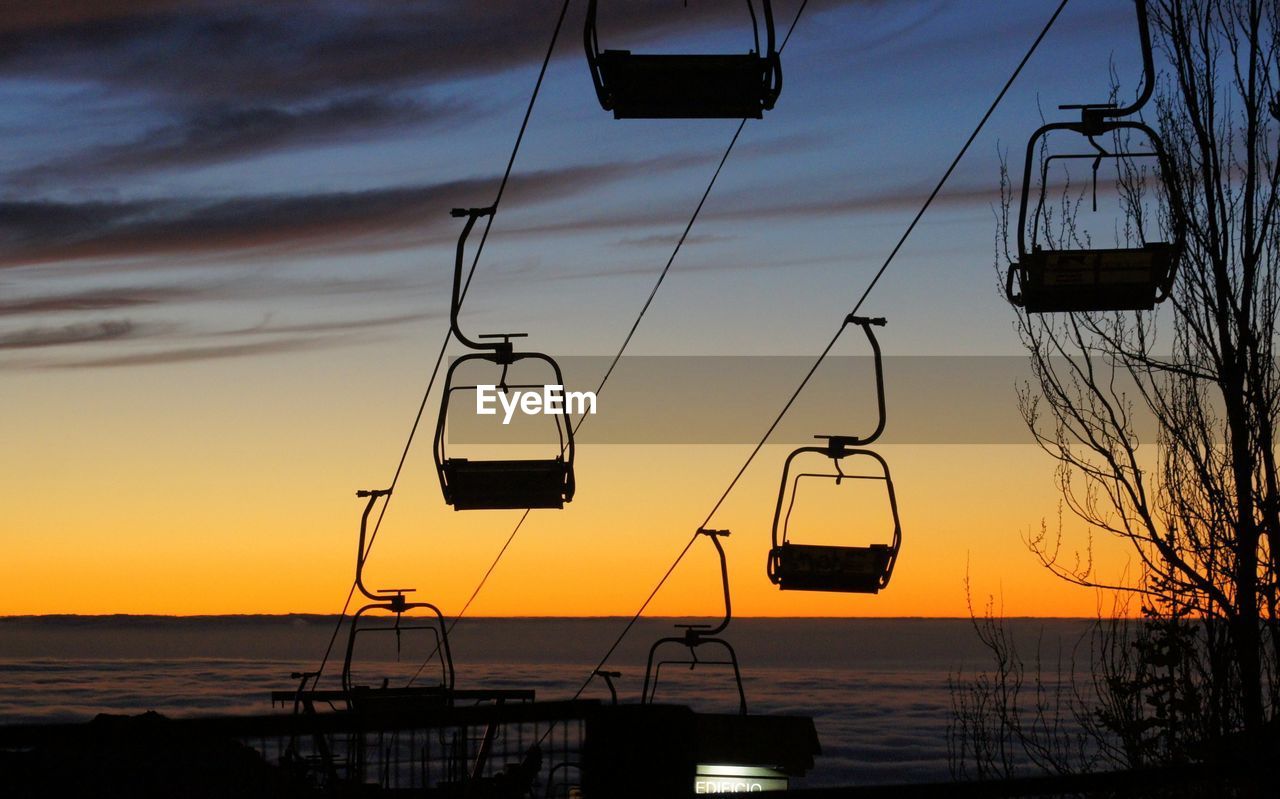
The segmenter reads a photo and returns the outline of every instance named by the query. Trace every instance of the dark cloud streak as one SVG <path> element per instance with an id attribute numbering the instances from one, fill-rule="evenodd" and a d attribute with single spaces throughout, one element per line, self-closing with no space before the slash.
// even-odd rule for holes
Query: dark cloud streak
<path id="1" fill-rule="evenodd" d="M 63 203 L 52 201 L 0 201 L 0 229 L 8 245 L 0 252 L 0 267 L 90 259 L 139 258 L 155 256 L 187 256 L 204 253 L 305 251 L 357 242 L 361 252 L 419 244 L 434 233 L 451 240 L 458 225 L 446 214 L 451 207 L 486 204 L 497 185 L 497 178 L 486 177 L 424 185 L 363 191 L 234 198 L 210 202 L 187 198 L 138 202 Z M 513 176 L 504 201 L 526 207 L 567 197 L 639 173 L 678 169 L 703 160 L 703 155 L 685 155 L 645 161 L 569 167 Z"/>
<path id="2" fill-rule="evenodd" d="M 334 320 L 306 323 L 284 324 L 272 324 L 269 318 L 255 326 L 214 334 L 232 336 L 298 334 L 323 334 L 364 330 L 445 318 L 442 313 L 423 313 L 402 314 L 378 318 L 373 318 L 350 320 Z"/>
<path id="3" fill-rule="evenodd" d="M 111 310 L 153 305 L 165 302 L 190 298 L 192 289 L 174 288 L 152 288 L 122 289 L 95 288 L 73 293 L 40 297 L 18 298 L 0 300 L 0 316 L 67 312 Z"/>
<path id="4" fill-rule="evenodd" d="M 134 337 L 136 330 L 134 323 L 126 320 L 84 324 L 77 324 L 55 327 L 36 327 L 0 334 L 0 350 L 12 350 L 31 349 L 55 346 L 113 341 Z"/>
<path id="5" fill-rule="evenodd" d="M 301 337 L 251 343 L 177 348 L 158 351 L 43 363 L 38 367 L 48 369 L 72 369 L 132 366 L 161 365 L 216 360 L 266 354 L 307 351 L 331 346 L 334 342 L 324 338 Z"/>
<path id="6" fill-rule="evenodd" d="M 560 0 L 434 0 L 424 3 L 357 1 L 322 4 L 301 0 L 265 3 L 239 2 L 137 2 L 77 3 L 58 12 L 29 11 L 0 24 L 0 74 L 85 80 L 120 89 L 206 100 L 294 101 L 315 97 L 316 92 L 380 90 L 495 74 L 540 59 L 558 12 Z M 639 47 L 662 35 L 725 27 L 743 30 L 743 51 L 750 45 L 750 23 L 745 8 L 738 2 L 700 3 L 663 12 L 647 0 L 613 3 L 599 18 L 603 46 Z M 572 3 L 558 56 L 581 59 L 580 36 L 585 3 Z M 797 3 L 778 3 L 778 23 L 785 27 Z"/>
<path id="7" fill-rule="evenodd" d="M 420 125 L 435 126 L 459 119 L 471 111 L 471 105 L 457 101 L 430 105 L 413 100 L 364 95 L 331 100 L 302 107 L 220 105 L 196 109 L 179 120 L 152 130 L 127 143 L 96 147 L 13 174 L 11 180 L 19 186 L 65 178 L 104 177 L 170 168 L 200 166 L 301 147 L 331 144 Z"/>
<path id="8" fill-rule="evenodd" d="M 422 244 L 435 235 L 441 241 L 451 239 L 457 227 L 445 212 L 449 207 L 481 203 L 496 181 L 486 178 L 411 187 L 308 195 L 243 198 L 207 203 L 184 199 L 113 205 L 106 203 L 79 204 L 0 202 L 0 226 L 17 245 L 0 252 L 0 267 L 88 259 L 137 258 L 246 250 L 256 252 L 346 246 L 356 241 L 361 252 Z M 895 187 L 878 193 L 835 199 L 760 198 L 759 193 L 747 190 L 718 200 L 702 214 L 707 220 L 758 220 L 904 211 L 916 207 L 925 193 L 910 187 Z M 526 207 L 559 199 L 646 170 L 679 168 L 682 159 L 664 159 L 659 162 L 574 167 L 518 176 L 510 185 L 508 201 Z M 640 229 L 680 222 L 681 212 L 651 205 L 644 209 L 504 229 L 505 235 L 539 235 L 596 230 Z M 984 185 L 948 188 L 939 198 L 938 205 L 963 206 L 998 201 L 998 189 Z M 649 244 L 655 237 L 643 237 L 622 243 Z"/>
<path id="9" fill-rule="evenodd" d="M 700 215 L 700 220 L 762 222 L 768 220 L 795 217 L 819 218 L 864 213 L 891 213 L 917 210 L 928 193 L 928 189 L 901 186 L 888 188 L 880 192 L 833 199 L 799 198 L 764 195 L 755 190 L 745 189 L 733 195 L 714 197 Z M 571 220 L 505 229 L 507 235 L 544 235 L 627 229 L 643 229 L 684 224 L 688 218 L 681 209 L 650 207 L 638 210 L 602 213 Z M 999 200 L 999 187 L 982 185 L 947 188 L 934 202 L 933 208 L 949 207 L 958 208 L 985 206 Z M 620 240 L 621 245 L 660 243 L 665 234 Z M 674 244 L 679 232 L 677 228 L 666 240 Z M 699 235 L 706 237 L 717 235 L 708 232 Z"/>

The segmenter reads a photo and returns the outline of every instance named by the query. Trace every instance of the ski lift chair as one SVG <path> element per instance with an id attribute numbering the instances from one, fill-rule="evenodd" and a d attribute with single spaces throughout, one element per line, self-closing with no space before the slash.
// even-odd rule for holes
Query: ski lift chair
<path id="1" fill-rule="evenodd" d="M 885 406 L 881 349 L 871 327 L 884 325 L 886 320 L 849 316 L 845 323 L 861 326 L 873 350 L 879 420 L 876 429 L 866 437 L 828 435 L 815 437 L 826 441 L 826 445 L 801 447 L 790 454 L 785 463 L 772 528 L 773 545 L 768 557 L 767 572 L 770 580 L 782 590 L 858 593 L 876 593 L 888 586 L 900 547 L 901 530 L 893 484 L 887 462 L 877 453 L 859 447 L 875 442 L 885 427 Z M 861 546 L 798 544 L 791 541 L 790 520 L 801 480 L 833 480 L 837 486 L 851 479 L 882 480 L 885 484 L 893 528 L 888 542 Z M 818 453 L 830 461 L 830 468 L 820 471 L 793 471 L 798 458 Z M 843 469 L 845 459 L 867 459 L 878 467 L 874 475 L 850 474 Z"/>
<path id="2" fill-rule="evenodd" d="M 761 0 L 761 14 L 765 28 L 766 50 L 761 55 L 759 21 L 753 0 L 747 2 L 753 25 L 755 46 L 750 52 L 739 54 L 635 54 L 628 50 L 600 50 L 596 22 L 598 0 L 589 0 L 584 35 L 584 44 L 593 82 L 602 108 L 613 111 L 615 118 L 761 118 L 763 111 L 772 108 L 781 90 L 782 75 L 770 0 Z"/>
<path id="3" fill-rule="evenodd" d="M 848 438 L 837 436 L 818 436 L 828 442 L 826 446 L 802 447 L 793 452 L 786 462 L 773 528 L 774 544 L 769 556 L 768 573 L 770 580 L 782 590 L 792 590 L 875 594 L 888 586 L 901 542 L 901 531 L 893 485 L 887 464 L 881 456 L 870 450 L 850 447 Z M 790 540 L 789 522 L 800 480 L 833 480 L 837 485 L 852 479 L 884 480 L 894 527 L 888 542 L 860 546 L 797 544 Z M 831 471 L 815 472 L 806 471 L 791 476 L 794 459 L 806 453 L 817 453 L 831 459 Z M 866 458 L 879 465 L 879 473 L 872 475 L 852 475 L 843 470 L 843 462 L 851 458 Z"/>
<path id="4" fill-rule="evenodd" d="M 1036 241 L 1038 223 L 1044 208 L 1048 166 L 1052 160 L 1085 158 L 1094 160 L 1095 187 L 1097 163 L 1105 158 L 1155 157 L 1163 176 L 1173 175 L 1171 163 L 1157 134 L 1142 122 L 1109 120 L 1096 123 L 1053 123 L 1040 127 L 1029 142 L 1019 211 L 1018 260 L 1010 265 L 1006 281 L 1006 294 L 1011 303 L 1033 313 L 1149 310 L 1168 297 L 1185 244 L 1185 225 L 1180 212 L 1174 212 L 1172 241 L 1148 241 L 1136 247 L 1055 249 L 1042 248 Z M 1088 138 L 1100 152 L 1057 154 L 1042 160 L 1040 195 L 1033 212 L 1028 210 L 1032 163 L 1038 143 L 1050 132 L 1058 130 L 1072 131 Z M 1097 146 L 1094 136 L 1121 130 L 1135 130 L 1149 137 L 1153 148 L 1152 153 L 1108 152 Z M 1028 215 L 1033 228 L 1031 247 L 1025 242 Z"/>
<path id="5" fill-rule="evenodd" d="M 367 708 L 383 700 L 400 704 L 411 703 L 416 705 L 435 706 L 450 704 L 455 678 L 447 628 L 442 613 L 435 605 L 424 602 L 410 602 L 407 598 L 415 589 L 403 588 L 369 590 L 363 583 L 363 569 L 368 553 L 366 542 L 367 524 L 371 511 L 379 498 L 389 496 L 391 490 L 360 490 L 356 496 L 368 499 L 361 521 L 356 568 L 356 587 L 370 602 L 356 611 L 352 616 L 342 671 L 342 687 L 352 708 Z M 402 634 L 423 631 L 431 633 L 434 640 L 433 656 L 438 653 L 441 671 L 439 685 L 431 687 L 388 689 L 384 680 L 382 689 L 355 684 L 352 668 L 357 639 L 361 634 L 395 634 L 398 650 Z M 380 611 L 394 614 L 395 622 L 393 627 L 361 627 L 365 613 Z M 404 622 L 405 614 L 413 609 L 427 609 L 435 616 L 436 624 L 425 624 L 419 621 Z"/>
<path id="6" fill-rule="evenodd" d="M 1113 103 L 1059 106 L 1064 110 L 1080 110 L 1081 121 L 1049 123 L 1038 128 L 1028 142 L 1018 218 L 1018 260 L 1010 265 L 1006 280 L 1006 295 L 1011 303 L 1032 313 L 1149 310 L 1169 296 L 1185 243 L 1185 221 L 1173 165 L 1157 133 L 1140 121 L 1119 119 L 1138 112 L 1150 97 L 1154 84 L 1154 70 L 1145 0 L 1136 0 L 1145 76 L 1143 91 L 1133 104 L 1122 108 Z M 1096 172 L 1102 159 L 1156 157 L 1171 203 L 1172 241 L 1146 241 L 1139 247 L 1107 248 L 1044 249 L 1036 241 L 1047 188 L 1047 165 L 1054 159 L 1092 158 L 1096 209 Z M 1050 132 L 1070 131 L 1085 137 L 1092 146 L 1093 152 L 1052 155 L 1042 160 L 1041 187 L 1035 210 L 1030 213 L 1033 233 L 1030 249 L 1026 242 L 1030 186 L 1037 147 Z M 1137 131 L 1150 140 L 1152 152 L 1109 152 L 1096 142 L 1096 137 L 1123 131 Z"/>
<path id="7" fill-rule="evenodd" d="M 508 385 L 505 380 L 510 367 L 524 360 L 545 363 L 554 382 L 550 385 L 565 386 L 561 369 L 554 359 L 544 353 L 515 351 L 512 341 L 526 334 L 508 333 L 478 336 L 488 341 L 473 341 L 460 330 L 458 320 L 461 301 L 465 242 L 477 220 L 493 213 L 493 208 L 454 209 L 454 217 L 467 216 L 467 221 L 458 243 L 455 266 L 451 312 L 451 330 L 458 342 L 478 352 L 468 353 L 454 360 L 447 369 L 434 443 L 434 459 L 445 501 L 457 510 L 492 509 L 561 508 L 573 498 L 575 487 L 573 470 L 574 442 L 567 401 L 555 420 L 559 449 L 555 457 L 536 459 L 499 459 L 479 460 L 449 456 L 446 435 L 450 402 L 456 392 L 476 389 L 476 385 L 461 385 L 454 379 L 460 366 L 474 362 L 490 362 L 502 370 L 495 384 L 500 390 L 544 388 L 541 384 Z"/>
<path id="8" fill-rule="evenodd" d="M 731 535 L 728 530 L 699 529 L 697 534 L 709 537 L 718 553 L 722 582 L 725 611 L 723 620 L 715 626 L 704 624 L 680 624 L 675 627 L 685 630 L 683 635 L 661 638 L 653 644 L 649 652 L 641 700 L 642 704 L 652 704 L 657 690 L 661 670 L 664 665 L 687 665 L 691 670 L 700 665 L 731 666 L 739 700 L 739 714 L 747 715 L 747 704 L 736 652 L 728 642 L 717 636 L 725 630 L 731 621 L 731 604 L 726 556 L 719 537 Z M 688 657 L 684 659 L 656 659 L 659 649 L 674 644 L 688 648 Z M 724 660 L 707 660 L 698 658 L 698 648 L 708 644 L 714 645 L 723 652 Z"/>
<path id="9" fill-rule="evenodd" d="M 498 391 L 543 389 L 543 384 L 508 384 L 505 380 L 507 370 L 512 364 L 526 360 L 540 361 L 547 365 L 556 385 L 565 385 L 560 368 L 552 358 L 540 353 L 513 351 L 510 340 L 520 334 L 501 334 L 503 346 L 491 353 L 469 353 L 454 360 L 447 371 L 435 441 L 435 461 L 445 501 L 457 510 L 491 509 L 560 508 L 574 496 L 572 428 L 566 407 L 556 418 L 558 454 L 548 458 L 503 459 L 481 460 L 449 456 L 446 438 L 450 402 L 456 393 L 476 390 L 477 385 L 459 383 L 455 378 L 458 369 L 469 362 L 491 362 L 502 370 L 496 384 Z"/>

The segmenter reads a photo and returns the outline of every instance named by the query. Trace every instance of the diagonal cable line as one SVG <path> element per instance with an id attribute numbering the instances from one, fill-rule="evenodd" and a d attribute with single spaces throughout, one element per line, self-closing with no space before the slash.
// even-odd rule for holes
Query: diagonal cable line
<path id="1" fill-rule="evenodd" d="M 595 392 L 598 397 L 629 346 L 643 319 L 657 295 L 714 187 L 747 122 L 744 117 L 740 122 L 724 152 L 710 180 L 672 252 L 617 352 L 612 358 Z M 453 619 L 448 629 L 449 633 L 464 615 L 487 581 L 529 516 L 531 509 L 526 509 L 520 518 L 461 610 Z M 778 49 L 779 54 L 784 50 L 810 0 L 803 0 L 800 5 Z M 587 417 L 584 413 L 573 426 L 575 436 Z M 425 660 L 409 682 L 413 683 L 426 666 Z M 434 656 L 434 650 L 426 660 Z M 574 698 L 581 694 L 581 688 Z"/>
<path id="2" fill-rule="evenodd" d="M 855 316 L 896 257 L 971 146 L 1054 24 L 1070 0 L 1061 0 L 1061 2 L 965 142 L 853 307 L 848 316 Z M 710 511 L 700 527 L 709 523 L 813 376 L 834 346 L 847 325 L 842 324 L 760 440 Z"/>
<path id="3" fill-rule="evenodd" d="M 469 288 L 502 198 L 507 186 L 553 53 L 571 0 L 564 0 L 553 32 L 493 203 L 493 212 L 488 217 L 458 301 L 463 301 Z M 452 332 L 447 329 L 390 484 L 366 548 L 366 554 L 372 549 L 391 499 L 391 494 L 397 483 L 406 461 L 443 361 Z M 357 582 L 353 581 L 317 672 L 316 679 L 318 683 L 330 656 L 356 588 Z"/>
<path id="4" fill-rule="evenodd" d="M 1070 0 L 1062 0 L 976 126 L 901 237 L 858 300 L 849 316 L 855 315 L 899 252 L 1009 90 L 1051 29 Z M 699 529 L 705 528 L 709 523 L 830 352 L 847 325 L 843 323 L 817 358 L 815 362 L 705 518 Z M 693 545 L 700 533 L 696 531 L 664 574 L 575 695 L 576 700 L 589 685 L 596 672 L 604 666 Z"/>
<path id="5" fill-rule="evenodd" d="M 597 396 L 601 393 L 636 333 L 644 316 L 651 306 L 703 208 L 746 123 L 744 118 L 739 124 L 731 140 L 725 150 L 709 182 L 674 248 L 617 352 L 612 358 L 595 391 Z M 446 632 L 451 633 L 454 627 L 465 615 L 530 515 L 532 509 L 525 509 L 502 546 L 462 608 L 452 619 Z M 409 681 L 411 685 L 422 672 L 437 650 L 433 649 Z M 572 431 L 575 436 L 589 417 L 583 413 L 573 425 Z"/>

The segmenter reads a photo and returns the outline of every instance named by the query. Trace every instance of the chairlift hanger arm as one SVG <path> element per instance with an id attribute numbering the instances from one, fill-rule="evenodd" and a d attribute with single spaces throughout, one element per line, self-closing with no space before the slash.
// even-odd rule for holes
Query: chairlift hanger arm
<path id="1" fill-rule="evenodd" d="M 884 327 L 887 321 L 883 318 L 862 317 L 851 314 L 846 317 L 844 324 L 861 327 L 873 352 L 878 418 L 877 425 L 871 434 L 862 437 L 843 435 L 819 435 L 814 438 L 827 440 L 829 449 L 833 454 L 851 446 L 867 445 L 878 439 L 883 432 L 886 422 L 886 409 L 881 348 L 872 327 Z"/>
<path id="2" fill-rule="evenodd" d="M 711 629 L 701 629 L 689 628 L 688 634 L 700 637 L 712 637 L 724 631 L 728 626 L 731 620 L 731 596 L 728 573 L 726 554 L 720 541 L 721 536 L 727 537 L 731 534 L 729 530 L 719 530 L 699 529 L 697 534 L 707 536 L 712 542 L 718 554 L 725 610 L 723 619 L 719 625 Z"/>
<path id="3" fill-rule="evenodd" d="M 757 52 L 770 65 L 769 74 L 771 80 L 767 88 L 764 107 L 767 111 L 772 109 L 781 93 L 783 82 L 783 74 L 781 66 L 780 54 L 776 45 L 776 35 L 775 24 L 770 0 L 762 0 L 762 15 L 764 19 L 766 34 L 766 48 L 765 52 L 759 52 L 758 31 L 757 26 Z M 752 9 L 753 28 L 755 24 L 754 8 Z M 752 0 L 748 0 L 750 7 Z"/>
<path id="4" fill-rule="evenodd" d="M 776 44 L 776 35 L 775 24 L 770 0 L 763 0 L 762 5 L 762 14 L 764 19 L 766 31 L 766 50 L 764 54 L 769 58 L 776 61 L 779 56 Z M 781 78 L 781 74 L 779 69 L 779 82 Z"/>
<path id="5" fill-rule="evenodd" d="M 484 343 L 473 340 L 462 332 L 459 325 L 459 318 L 462 301 L 462 290 L 466 242 L 475 225 L 480 218 L 491 216 L 495 211 L 495 206 L 480 208 L 456 208 L 451 210 L 451 216 L 458 218 L 466 217 L 466 222 L 458 239 L 452 288 L 450 316 L 450 329 L 456 339 L 465 346 L 472 349 L 501 351 L 504 347 L 509 350 L 511 345 L 507 341 L 496 343 Z"/>
<path id="6" fill-rule="evenodd" d="M 762 13 L 766 33 L 765 50 L 760 49 L 759 26 L 754 6 L 754 0 L 746 0 L 752 22 L 755 46 L 755 52 L 768 60 L 772 63 L 776 77 L 775 92 L 781 89 L 781 79 L 780 58 L 776 44 L 776 29 L 770 0 L 762 0 Z"/>
<path id="7" fill-rule="evenodd" d="M 1135 5 L 1143 63 L 1143 87 L 1137 98 L 1130 105 L 1118 107 L 1113 103 L 1064 104 L 1058 107 L 1062 110 L 1081 110 L 1082 124 L 1092 127 L 1103 124 L 1104 120 L 1130 116 L 1141 110 L 1152 96 L 1155 82 L 1155 72 L 1147 9 L 1147 0 L 1135 0 Z"/>
<path id="8" fill-rule="evenodd" d="M 385 601 L 387 597 L 372 593 L 364 586 L 362 576 L 364 563 L 367 556 L 366 544 L 367 524 L 373 508 L 380 497 L 389 497 L 392 492 L 390 488 L 383 490 L 357 490 L 357 497 L 368 499 L 361 518 L 357 557 L 356 574 L 356 586 L 364 596 L 376 602 Z"/>
<path id="9" fill-rule="evenodd" d="M 602 108 L 607 111 L 612 109 L 613 105 L 611 97 L 605 88 L 598 63 L 599 52 L 599 43 L 596 23 L 597 17 L 597 0 L 589 0 L 584 28 L 584 47 L 593 84 Z"/>
<path id="10" fill-rule="evenodd" d="M 612 705 L 618 705 L 618 698 L 617 689 L 613 679 L 621 678 L 621 672 L 608 670 L 598 668 L 590 675 L 593 677 L 599 676 L 604 680 L 609 691 Z"/>
<path id="11" fill-rule="evenodd" d="M 1155 81 L 1155 72 L 1147 9 L 1147 0 L 1135 0 L 1135 8 L 1139 29 L 1140 43 L 1142 51 L 1144 75 L 1143 89 L 1138 98 L 1130 106 L 1103 113 L 1107 117 L 1119 117 L 1132 115 L 1140 110 L 1149 100 L 1153 93 Z"/>

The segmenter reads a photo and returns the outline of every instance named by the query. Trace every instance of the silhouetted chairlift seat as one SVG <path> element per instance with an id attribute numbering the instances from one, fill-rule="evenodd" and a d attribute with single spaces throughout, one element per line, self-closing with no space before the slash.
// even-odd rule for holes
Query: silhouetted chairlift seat
<path id="1" fill-rule="evenodd" d="M 486 509 L 559 508 L 572 497 L 568 465 L 563 459 L 478 461 L 464 458 L 449 458 L 442 463 L 443 481 L 447 502 L 457 510 Z"/>
<path id="2" fill-rule="evenodd" d="M 901 533 L 895 493 L 887 462 L 871 450 L 850 448 L 838 437 L 826 437 L 832 442 L 825 447 L 802 447 L 793 452 L 786 461 L 774 519 L 773 546 L 769 554 L 768 573 L 770 580 L 782 590 L 859 593 L 877 593 L 889 584 L 900 545 Z M 866 479 L 884 481 L 893 528 L 888 542 L 859 546 L 796 544 L 788 540 L 792 533 L 790 519 L 800 481 L 805 478 L 830 479 L 840 484 L 848 480 Z M 832 459 L 833 473 L 806 472 L 791 477 L 792 464 L 805 453 L 816 453 Z M 858 475 L 846 473 L 839 464 L 849 457 L 867 457 L 880 466 L 881 475 Z"/>
<path id="3" fill-rule="evenodd" d="M 1145 75 L 1142 93 L 1132 105 L 1121 107 L 1111 104 L 1060 105 L 1061 109 L 1080 110 L 1081 121 L 1048 123 L 1038 128 L 1027 143 L 1017 229 L 1018 259 L 1009 266 L 1006 282 L 1006 296 L 1011 303 L 1033 313 L 1150 310 L 1169 296 L 1185 245 L 1186 222 L 1172 163 L 1157 132 L 1140 121 L 1118 119 L 1138 112 L 1151 96 L 1154 83 L 1154 70 L 1145 0 L 1136 1 Z M 1103 159 L 1119 160 L 1154 156 L 1159 165 L 1159 180 L 1164 183 L 1170 206 L 1171 241 L 1146 241 L 1139 247 L 1071 249 L 1046 249 L 1035 242 L 1044 208 L 1049 160 L 1086 158 L 1093 161 L 1095 196 L 1097 167 Z M 1087 139 L 1092 148 L 1090 152 L 1052 155 L 1041 159 L 1040 191 L 1035 210 L 1028 214 L 1033 165 L 1038 157 L 1037 146 L 1053 131 L 1069 131 Z M 1132 131 L 1144 135 L 1151 144 L 1152 152 L 1109 152 L 1095 141 L 1100 136 Z M 1028 215 L 1033 236 L 1030 248 L 1027 244 Z"/>
<path id="4" fill-rule="evenodd" d="M 1166 288 L 1180 254 L 1178 246 L 1164 242 L 1151 242 L 1142 247 L 1088 250 L 1049 250 L 1038 248 L 1024 255 L 1010 268 L 1008 288 L 1016 303 L 1032 313 L 1091 311 L 1150 310 L 1168 294 Z M 1018 291 L 1013 294 L 1012 285 L 1016 280 Z"/>
<path id="5" fill-rule="evenodd" d="M 775 33 L 770 0 L 762 1 L 767 47 L 766 55 L 759 54 L 759 32 L 754 7 L 750 5 L 757 43 L 754 51 L 741 54 L 635 54 L 628 50 L 599 50 L 596 28 L 596 0 L 590 0 L 584 37 L 587 57 L 599 100 L 604 110 L 612 110 L 616 118 L 760 118 L 764 111 L 772 108 L 781 90 L 781 66 L 775 47 Z"/>
<path id="6" fill-rule="evenodd" d="M 491 363 L 501 370 L 493 385 L 500 391 L 515 389 L 542 389 L 554 385 L 564 390 L 563 374 L 556 361 L 544 353 L 515 351 L 512 341 L 525 335 L 516 333 L 481 335 L 479 341 L 470 339 L 459 327 L 465 243 L 478 219 L 493 213 L 491 208 L 453 209 L 452 216 L 468 218 L 457 244 L 451 307 L 451 331 L 455 339 L 475 352 L 460 356 L 451 363 L 446 373 L 434 443 L 434 459 L 444 499 L 457 510 L 545 508 L 560 509 L 573 498 L 575 488 L 573 461 L 575 449 L 567 399 L 562 403 L 561 411 L 553 414 L 556 430 L 556 454 L 551 457 L 520 459 L 507 458 L 481 459 L 450 456 L 446 442 L 451 398 L 457 391 L 478 389 L 476 385 L 459 385 L 455 379 L 460 367 L 477 362 Z M 523 361 L 536 361 L 545 364 L 553 381 L 544 384 L 508 385 L 506 380 L 509 368 Z"/>
<path id="7" fill-rule="evenodd" d="M 829 435 L 815 437 L 826 441 L 826 445 L 801 447 L 792 452 L 785 461 L 772 527 L 772 545 L 767 562 L 767 573 L 771 582 L 783 590 L 856 593 L 876 593 L 889 585 L 901 542 L 901 529 L 893 483 L 887 462 L 875 452 L 857 447 L 872 443 L 883 433 L 886 420 L 882 352 L 872 328 L 885 325 L 885 319 L 850 316 L 844 322 L 861 327 L 872 349 L 879 421 L 873 432 L 864 437 Z M 888 542 L 857 546 L 794 543 L 790 541 L 792 512 L 797 501 L 797 490 L 802 479 L 832 480 L 838 486 L 850 480 L 883 481 L 893 526 Z M 824 456 L 831 464 L 831 471 L 800 471 L 793 474 L 793 467 L 801 456 Z M 847 457 L 869 460 L 880 468 L 877 474 L 850 474 L 841 467 Z"/>
<path id="8" fill-rule="evenodd" d="M 601 53 L 597 61 L 602 84 L 606 87 L 615 118 L 761 118 L 764 110 L 773 105 L 763 95 L 762 87 L 767 80 L 768 61 L 753 54 L 733 55 L 640 55 L 626 51 L 611 50 Z"/>
<path id="9" fill-rule="evenodd" d="M 1053 123 L 1039 127 L 1028 144 L 1018 222 L 1018 259 L 1009 266 L 1005 289 L 1009 301 L 1031 313 L 1128 311 L 1149 310 L 1169 296 L 1178 263 L 1185 248 L 1185 226 L 1176 195 L 1170 195 L 1173 203 L 1173 241 L 1149 241 L 1137 247 L 1049 249 L 1032 240 L 1029 248 L 1026 239 L 1028 225 L 1038 235 L 1047 187 L 1047 163 L 1053 159 L 1092 159 L 1096 167 L 1101 160 L 1152 157 L 1159 161 L 1161 176 L 1171 175 L 1173 167 L 1157 134 L 1143 123 L 1096 118 L 1097 109 L 1089 105 L 1083 122 Z M 1062 129 L 1087 137 L 1097 152 L 1060 154 L 1045 159 L 1041 171 L 1039 198 L 1034 210 L 1030 210 L 1031 169 L 1041 140 L 1048 134 Z M 1152 152 L 1106 152 L 1093 141 L 1095 136 L 1127 130 L 1138 131 L 1151 140 Z"/>
<path id="10" fill-rule="evenodd" d="M 876 593 L 887 585 L 896 553 L 892 545 L 876 544 L 865 547 L 810 545 L 785 543 L 771 551 L 772 566 L 770 570 L 781 590 L 794 590 L 863 593 Z"/>

